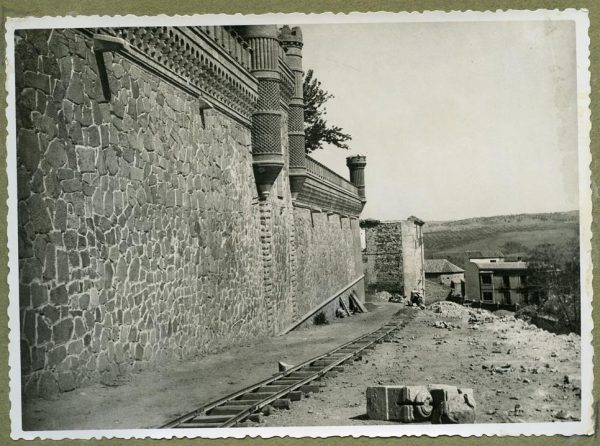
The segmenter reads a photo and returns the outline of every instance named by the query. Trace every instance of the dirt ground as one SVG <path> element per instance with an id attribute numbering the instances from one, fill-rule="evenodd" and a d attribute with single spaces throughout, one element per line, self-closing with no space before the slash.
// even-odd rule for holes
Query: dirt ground
<path id="1" fill-rule="evenodd" d="M 375 350 L 334 377 L 326 377 L 321 391 L 292 404 L 291 410 L 273 410 L 270 416 L 263 417 L 262 426 L 343 425 L 386 424 L 381 421 L 367 419 L 365 394 L 367 386 L 388 384 L 405 385 L 441 383 L 474 388 L 478 423 L 564 421 L 580 419 L 580 339 L 578 335 L 556 336 L 509 316 L 498 317 L 481 310 L 471 310 L 449 302 L 439 302 L 422 311 L 399 304 L 377 302 L 378 307 L 369 312 L 326 325 L 293 332 L 285 336 L 257 339 L 223 352 L 187 362 L 176 362 L 142 372 L 116 388 L 96 385 L 62 394 L 56 401 L 34 400 L 26 402 L 23 407 L 24 430 L 147 428 L 156 427 L 203 404 L 266 378 L 277 372 L 277 361 L 295 364 L 327 351 L 364 333 L 377 329 L 399 310 L 408 324 L 389 342 L 378 345 Z"/>
<path id="2" fill-rule="evenodd" d="M 336 377 L 323 379 L 326 384 L 320 392 L 293 404 L 291 410 L 276 410 L 262 421 L 263 426 L 344 425 L 387 424 L 383 421 L 369 420 L 366 415 L 366 387 L 377 385 L 449 384 L 473 389 L 476 403 L 477 423 L 542 422 L 580 420 L 580 337 L 574 334 L 557 336 L 509 316 L 497 317 L 485 311 L 473 310 L 448 302 L 440 302 L 423 311 L 405 308 L 416 315 L 396 336 L 391 342 L 381 344 L 374 351 Z"/>
<path id="3" fill-rule="evenodd" d="M 393 304 L 383 304 L 371 312 L 336 321 L 328 325 L 316 326 L 292 332 L 284 336 L 257 338 L 222 352 L 184 362 L 175 362 L 145 370 L 118 386 L 110 387 L 99 384 L 61 394 L 56 401 L 34 399 L 23 403 L 23 430 L 108 429 L 155 428 L 206 403 L 267 378 L 278 371 L 278 360 L 293 364 L 302 362 L 383 325 L 399 308 Z"/>

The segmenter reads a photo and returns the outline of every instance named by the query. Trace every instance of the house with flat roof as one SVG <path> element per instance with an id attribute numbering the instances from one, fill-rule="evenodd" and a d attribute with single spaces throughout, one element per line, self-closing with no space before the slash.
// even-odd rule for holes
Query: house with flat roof
<path id="1" fill-rule="evenodd" d="M 491 261 L 487 259 L 485 260 L 472 260 L 468 263 L 465 271 L 466 291 L 466 299 L 473 301 L 478 301 L 482 303 L 492 303 L 502 305 L 524 305 L 528 303 L 527 282 L 527 263 L 522 261 L 511 262 L 501 261 Z"/>

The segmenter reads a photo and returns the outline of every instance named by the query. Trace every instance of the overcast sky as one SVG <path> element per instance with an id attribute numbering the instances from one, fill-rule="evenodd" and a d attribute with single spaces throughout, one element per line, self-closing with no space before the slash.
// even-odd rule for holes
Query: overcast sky
<path id="1" fill-rule="evenodd" d="M 366 184 L 368 202 L 362 218 L 401 219 L 414 215 L 427 220 L 442 220 L 516 213 L 560 211 L 578 209 L 575 43 L 574 23 L 566 22 L 495 22 L 303 25 L 305 71 L 312 67 L 326 90 L 335 95 L 327 104 L 329 122 L 340 126 L 353 136 L 350 152 L 333 147 L 314 153 L 314 157 L 346 177 L 345 157 L 353 154 L 367 155 Z"/>

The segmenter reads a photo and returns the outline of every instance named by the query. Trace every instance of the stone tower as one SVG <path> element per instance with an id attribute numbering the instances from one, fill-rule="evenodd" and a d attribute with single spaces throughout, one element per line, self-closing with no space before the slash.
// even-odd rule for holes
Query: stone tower
<path id="1" fill-rule="evenodd" d="M 289 105 L 288 131 L 289 143 L 289 177 L 291 194 L 293 199 L 297 198 L 298 194 L 302 187 L 306 178 L 306 158 L 304 124 L 303 72 L 302 67 L 302 50 L 303 42 L 301 29 L 298 27 L 291 28 L 288 26 L 282 26 L 280 33 L 280 40 L 284 46 L 286 51 L 286 61 L 294 75 L 294 90 Z"/>
<path id="2" fill-rule="evenodd" d="M 279 69 L 279 46 L 278 29 L 276 25 L 254 25 L 241 27 L 240 32 L 247 41 L 252 49 L 251 73 L 258 81 L 258 99 L 255 110 L 252 116 L 252 134 L 253 168 L 258 191 L 261 199 L 267 198 L 273 185 L 284 165 L 281 136 L 281 111 L 280 107 L 281 91 L 281 77 Z"/>
<path id="3" fill-rule="evenodd" d="M 365 179 L 364 172 L 366 165 L 366 156 L 356 155 L 357 156 L 347 157 L 347 165 L 349 169 L 350 173 L 350 182 L 356 186 L 364 208 L 366 202 Z"/>

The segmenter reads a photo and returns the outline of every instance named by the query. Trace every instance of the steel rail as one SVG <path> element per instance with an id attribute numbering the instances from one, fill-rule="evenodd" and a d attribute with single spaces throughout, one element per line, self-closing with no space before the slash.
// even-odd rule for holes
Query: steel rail
<path id="1" fill-rule="evenodd" d="M 376 336 L 362 346 L 338 359 L 311 375 L 298 381 L 260 401 L 252 405 L 238 414 L 232 414 L 230 418 L 219 427 L 228 427 L 245 418 L 283 396 L 319 378 L 332 369 L 349 360 L 399 328 L 399 323 L 388 322 L 373 332 L 366 333 L 331 350 L 301 363 L 288 370 L 276 374 L 264 380 L 235 392 L 218 400 L 214 401 L 187 413 L 165 424 L 160 428 L 185 428 L 185 423 L 215 408 L 240 397 L 286 377 L 317 361 L 334 355 L 343 349 L 354 344 L 358 344 L 371 336 Z"/>
<path id="2" fill-rule="evenodd" d="M 290 385 L 288 388 L 282 390 L 237 414 L 221 425 L 221 427 L 230 427 L 243 420 L 253 413 L 272 403 L 272 402 L 289 393 L 325 375 L 327 372 L 343 363 L 385 337 L 398 328 L 397 326 L 396 326 L 386 331 L 381 335 L 364 346 L 334 362 L 326 366 L 319 371 L 295 384 Z"/>
<path id="3" fill-rule="evenodd" d="M 330 355 L 374 333 L 375 332 L 369 332 L 335 348 L 321 355 L 314 357 L 283 372 L 280 372 L 264 380 L 247 387 L 239 390 L 227 396 L 187 413 L 168 423 L 160 428 L 169 428 L 184 423 L 203 412 L 208 411 L 222 404 L 235 399 L 254 390 L 269 384 L 290 374 L 314 362 Z"/>

